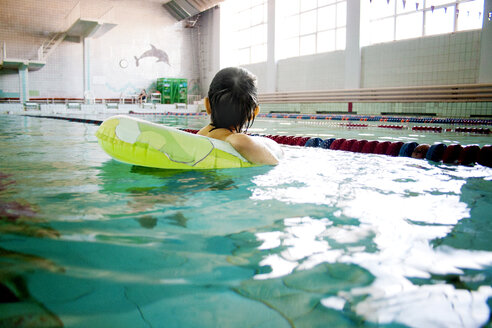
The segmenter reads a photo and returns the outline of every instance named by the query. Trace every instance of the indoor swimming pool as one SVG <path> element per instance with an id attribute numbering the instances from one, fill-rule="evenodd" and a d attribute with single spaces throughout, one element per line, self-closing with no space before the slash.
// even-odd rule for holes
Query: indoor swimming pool
<path id="1" fill-rule="evenodd" d="M 258 117 L 248 132 L 252 134 L 269 135 L 283 135 L 311 137 L 318 137 L 322 139 L 335 138 L 378 140 L 382 141 L 386 140 L 395 141 L 425 143 L 429 144 L 438 143 L 451 144 L 455 143 L 463 145 L 475 144 L 482 146 L 491 143 L 491 137 L 492 120 L 473 120 L 474 124 L 460 123 L 458 119 L 453 123 L 419 123 L 409 122 L 404 117 L 395 122 L 381 121 L 365 121 L 357 119 L 340 119 L 340 115 L 324 116 L 329 118 L 334 117 L 338 119 L 296 119 L 294 114 L 293 118 Z M 139 118 L 159 123 L 172 125 L 184 129 L 199 129 L 209 123 L 209 118 L 204 115 L 138 115 Z M 464 132 L 468 129 L 476 132 Z M 105 119 L 104 115 L 98 119 Z M 354 114 L 355 118 L 361 117 Z"/>
<path id="2" fill-rule="evenodd" d="M 278 166 L 196 171 L 160 170 L 127 165 L 113 160 L 99 148 L 95 134 L 98 125 L 34 117 L 6 115 L 0 116 L 0 326 L 26 325 L 80 327 L 462 327 L 481 327 L 491 323 L 492 293 L 492 221 L 492 167 L 451 165 L 423 160 L 304 147 L 283 146 L 285 157 Z M 490 135 L 454 132 L 458 125 L 439 133 L 412 130 L 408 122 L 402 129 L 380 128 L 377 121 L 366 127 L 347 126 L 348 122 L 259 118 L 248 132 L 261 134 L 294 135 L 428 143 L 490 144 Z M 144 115 L 138 117 L 182 128 L 199 129 L 209 120 L 205 117 Z"/>

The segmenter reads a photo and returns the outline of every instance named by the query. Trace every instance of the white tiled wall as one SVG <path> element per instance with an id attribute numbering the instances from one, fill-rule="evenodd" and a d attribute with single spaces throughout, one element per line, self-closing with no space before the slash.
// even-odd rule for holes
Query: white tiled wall
<path id="1" fill-rule="evenodd" d="M 29 88 L 31 92 L 42 98 L 49 97 L 58 97 L 83 98 L 83 48 L 81 43 L 65 42 L 61 43 L 51 55 L 47 58 L 45 67 L 37 71 L 33 71 L 29 72 Z"/>
<path id="2" fill-rule="evenodd" d="M 345 76 L 344 69 L 345 65 L 344 52 L 339 51 L 335 52 L 306 56 L 284 59 L 277 62 L 277 75 L 276 79 L 277 91 L 298 91 L 317 90 L 340 89 L 344 88 L 344 82 Z M 258 89 L 259 93 L 263 93 L 267 88 L 267 71 L 266 62 L 263 63 L 253 64 L 243 66 L 256 75 L 258 80 Z"/>
<path id="3" fill-rule="evenodd" d="M 197 54 L 192 45 L 190 29 L 186 29 L 167 12 L 158 1 L 135 1 L 81 0 L 80 5 L 80 13 L 83 18 L 97 19 L 110 10 L 112 20 L 117 26 L 99 38 L 91 39 L 89 55 L 91 87 L 94 97 L 118 97 L 137 93 L 143 88 L 152 89 L 158 77 L 172 77 L 187 78 L 191 90 L 197 85 L 199 73 L 196 68 Z M 21 1 L 9 0 L 2 0 L 0 17 L 2 25 L 0 27 L 0 41 L 5 41 L 7 46 L 7 56 L 12 58 L 35 59 L 39 46 L 59 27 L 63 26 L 64 18 L 78 1 L 74 0 L 49 0 L 45 1 L 25 0 Z M 83 43 L 64 40 L 48 58 L 45 66 L 38 71 L 29 72 L 29 92 L 39 97 L 83 97 L 84 86 L 83 61 Z M 0 95 L 18 96 L 18 77 L 15 71 L 10 72 L 2 71 L 0 75 Z M 142 58 L 137 68 L 134 56 L 138 57 L 151 48 L 151 44 L 167 53 L 170 64 L 156 62 L 157 58 Z M 122 68 L 119 64 L 122 59 L 128 61 L 128 67 Z"/>
<path id="4" fill-rule="evenodd" d="M 399 41 L 364 47 L 361 53 L 361 88 L 376 87 L 417 86 L 459 84 L 470 84 L 477 83 L 480 55 L 480 30 L 473 30 L 464 32 Z M 277 91 L 327 90 L 343 89 L 345 80 L 345 51 L 334 52 L 293 58 L 281 60 L 277 63 Z M 258 75 L 260 93 L 266 89 L 262 80 L 266 80 L 266 68 L 264 63 L 244 66 Z"/>
<path id="5" fill-rule="evenodd" d="M 178 77 L 196 81 L 197 73 L 192 64 L 197 55 L 191 51 L 190 30 L 183 28 L 182 23 L 176 23 L 159 3 L 145 2 L 145 6 L 138 6 L 138 2 L 128 2 L 128 6 L 121 6 L 114 9 L 118 25 L 103 36 L 92 40 L 91 47 L 91 71 L 94 93 L 96 97 L 118 96 L 122 94 L 128 94 L 139 92 L 141 88 L 150 88 L 157 78 L 164 77 Z M 162 62 L 158 62 L 156 57 L 140 57 L 147 51 L 151 49 L 151 45 L 165 52 L 169 58 L 169 64 Z M 128 62 L 128 67 L 124 68 L 119 65 L 122 60 Z M 135 57 L 140 58 L 138 66 Z"/>
<path id="6" fill-rule="evenodd" d="M 9 98 L 18 97 L 19 87 L 19 77 L 17 71 L 11 70 L 0 70 L 0 97 Z"/>
<path id="7" fill-rule="evenodd" d="M 319 90 L 336 89 L 342 89 L 344 86 L 345 74 L 344 70 L 345 66 L 345 61 L 344 52 L 339 51 L 322 54 L 285 59 L 278 62 L 277 71 L 277 91 L 284 91 Z"/>
<path id="8" fill-rule="evenodd" d="M 420 86 L 431 85 L 466 84 L 477 83 L 480 55 L 480 38 L 481 32 L 477 30 L 463 32 L 387 43 L 362 48 L 362 70 L 361 83 L 362 87 Z"/>
<path id="9" fill-rule="evenodd" d="M 466 84 L 478 83 L 481 34 L 480 30 L 463 32 L 387 43 L 362 48 L 361 59 L 361 88 L 411 86 Z M 282 60 L 278 63 L 277 80 L 277 91 L 320 90 L 340 89 L 344 88 L 344 51 Z M 486 116 L 492 115 L 492 102 L 460 103 L 441 103 L 354 103 L 353 112 L 364 115 L 379 115 L 383 113 L 396 114 L 427 114 L 442 117 L 457 117 Z M 263 104 L 262 111 L 313 113 L 321 111 L 328 112 L 347 112 L 347 103 L 326 103 L 322 104 L 291 104 L 285 105 Z M 257 64 L 254 68 L 262 66 Z"/>
<path id="10" fill-rule="evenodd" d="M 267 89 L 267 78 L 266 73 L 267 75 L 267 69 L 266 62 L 262 62 L 264 63 L 253 64 L 245 66 L 245 68 L 252 72 L 257 78 L 257 86 L 260 93 Z"/>
<path id="11" fill-rule="evenodd" d="M 94 97 L 117 97 L 136 93 L 142 88 L 149 89 L 158 77 L 183 77 L 189 79 L 189 88 L 205 96 L 210 81 L 217 69 L 211 45 L 218 36 L 214 34 L 215 10 L 203 13 L 196 29 L 186 29 L 166 12 L 158 1 L 104 0 L 81 0 L 81 16 L 97 18 L 112 8 L 112 16 L 117 26 L 100 38 L 91 40 L 90 48 L 91 80 Z M 477 30 L 388 43 L 364 47 L 361 54 L 361 87 L 415 86 L 476 83 L 478 78 L 481 32 Z M 74 0 L 48 0 L 41 2 L 34 0 L 2 0 L 0 8 L 0 41 L 6 41 L 8 56 L 27 59 L 35 57 L 38 47 L 61 22 L 60 17 L 64 17 L 78 1 Z M 278 91 L 326 90 L 343 89 L 345 84 L 345 51 L 328 53 L 278 60 L 276 78 Z M 29 74 L 30 95 L 38 97 L 83 97 L 83 43 L 64 41 L 48 59 L 45 67 Z M 491 115 L 492 103 L 436 103 L 421 104 L 397 103 L 393 104 L 354 104 L 354 112 L 361 114 L 379 114 L 383 112 L 408 113 L 435 113 L 441 116 Z M 347 111 L 347 103 L 337 104 L 320 104 L 262 105 L 263 112 L 281 110 L 305 113 Z M 1 70 L 0 75 L 0 97 L 15 97 L 19 87 L 19 78 L 15 71 Z M 157 58 L 143 58 L 137 68 L 134 56 L 139 56 L 150 49 L 150 43 L 169 55 L 169 64 L 155 62 Z M 266 63 L 245 66 L 258 76 L 259 93 L 266 89 Z M 9 13 L 15 10 L 23 13 L 18 20 L 9 20 Z M 128 68 L 122 68 L 119 64 L 122 59 L 128 62 Z"/>

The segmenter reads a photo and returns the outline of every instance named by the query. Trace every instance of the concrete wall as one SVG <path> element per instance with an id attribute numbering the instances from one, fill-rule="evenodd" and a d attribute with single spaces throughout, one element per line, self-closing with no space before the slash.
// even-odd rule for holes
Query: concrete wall
<path id="1" fill-rule="evenodd" d="M 199 73 L 195 64 L 198 59 L 198 54 L 192 44 L 192 30 L 184 27 L 182 23 L 178 22 L 156 1 L 140 1 L 122 0 L 118 1 L 82 0 L 80 4 L 80 13 L 83 18 L 98 19 L 102 16 L 109 17 L 117 26 L 99 38 L 90 39 L 88 52 L 90 88 L 94 97 L 118 97 L 137 93 L 143 88 L 154 89 L 158 77 L 187 78 L 190 90 L 196 90 L 199 82 Z M 39 47 L 46 38 L 62 24 L 65 17 L 78 1 L 56 0 L 42 1 L 24 0 L 20 2 L 12 0 L 2 0 L 2 11 L 15 13 L 10 21 L 9 15 L 0 15 L 0 40 L 6 42 L 8 57 L 28 59 L 35 57 Z M 38 71 L 29 72 L 29 87 L 31 96 L 44 97 L 75 97 L 82 98 L 84 94 L 84 78 L 83 63 L 84 46 L 82 40 L 72 39 L 63 41 L 48 58 L 44 67 Z M 0 75 L 0 97 L 18 96 L 18 72 L 1 70 Z M 151 48 L 151 44 L 168 54 L 169 63 L 156 62 L 156 57 L 141 58 L 137 67 L 135 57 L 139 57 Z M 25 10 L 27 22 L 16 23 L 14 19 L 20 15 Z M 121 61 L 128 63 L 127 67 L 120 66 Z"/>

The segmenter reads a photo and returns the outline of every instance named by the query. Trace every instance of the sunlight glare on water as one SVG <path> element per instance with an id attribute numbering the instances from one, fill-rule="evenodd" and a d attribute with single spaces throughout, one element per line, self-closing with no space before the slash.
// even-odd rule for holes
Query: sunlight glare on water
<path id="1" fill-rule="evenodd" d="M 330 206 L 336 209 L 331 217 L 317 218 L 304 217 L 284 219 L 284 231 L 261 232 L 256 235 L 263 243 L 260 249 L 281 249 L 273 260 L 271 254 L 263 260 L 263 265 L 271 265 L 271 273 L 256 275 L 256 280 L 277 277 L 282 273 L 287 274 L 293 271 L 310 269 L 321 263 L 353 263 L 365 268 L 376 277 L 371 286 L 338 293 L 342 299 L 326 299 L 321 303 L 329 307 L 339 307 L 343 301 L 352 302 L 361 294 L 367 298 L 356 306 L 355 311 L 368 320 L 379 323 L 399 322 L 411 326 L 458 326 L 471 327 L 487 321 L 490 312 L 485 301 L 492 296 L 491 286 L 483 286 L 474 291 L 461 290 L 449 285 L 417 285 L 408 278 L 430 279 L 432 275 L 463 274 L 464 269 L 483 269 L 492 265 L 492 253 L 484 251 L 459 250 L 446 246 L 433 247 L 431 241 L 447 236 L 459 221 L 470 216 L 469 206 L 460 200 L 461 190 L 467 178 L 475 176 L 490 178 L 490 170 L 483 168 L 454 167 L 438 166 L 429 162 L 405 158 L 393 158 L 317 149 L 290 149 L 285 150 L 289 159 L 264 175 L 255 177 L 252 199 L 265 200 L 273 199 L 286 203 L 310 203 Z M 336 220 L 356 219 L 359 223 L 354 225 L 332 224 Z M 369 238 L 375 244 L 370 247 L 363 241 Z"/>
<path id="2" fill-rule="evenodd" d="M 101 150 L 94 135 L 97 126 L 64 121 L 6 115 L 0 119 L 0 296 L 0 326 L 27 318 L 55 327 L 161 327 L 237 327 L 358 327 L 362 326 L 459 327 L 480 327 L 490 324 L 490 308 L 492 304 L 492 221 L 492 169 L 477 165 L 472 167 L 448 165 L 406 158 L 299 147 L 284 147 L 286 157 L 276 167 L 195 171 L 161 170 L 128 165 L 113 160 Z M 302 133 L 338 135 L 344 128 L 282 120 L 267 120 L 258 124 L 257 129 L 267 133 L 283 131 L 289 134 Z M 203 122 L 169 116 L 166 124 L 198 128 Z M 409 138 L 400 132 L 378 138 Z M 372 134 L 365 130 L 352 130 L 350 135 Z M 423 134 L 414 136 L 420 142 Z M 460 139 L 456 135 L 445 139 Z"/>

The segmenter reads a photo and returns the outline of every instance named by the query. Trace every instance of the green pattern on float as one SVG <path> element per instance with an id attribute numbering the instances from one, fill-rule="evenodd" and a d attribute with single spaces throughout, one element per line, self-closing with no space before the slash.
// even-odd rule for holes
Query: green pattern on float
<path id="1" fill-rule="evenodd" d="M 174 128 L 122 115 L 107 118 L 101 125 L 96 133 L 99 143 L 103 150 L 116 160 L 130 164 L 148 167 L 167 169 L 215 169 L 259 166 L 248 161 L 227 142 L 178 130 Z"/>

